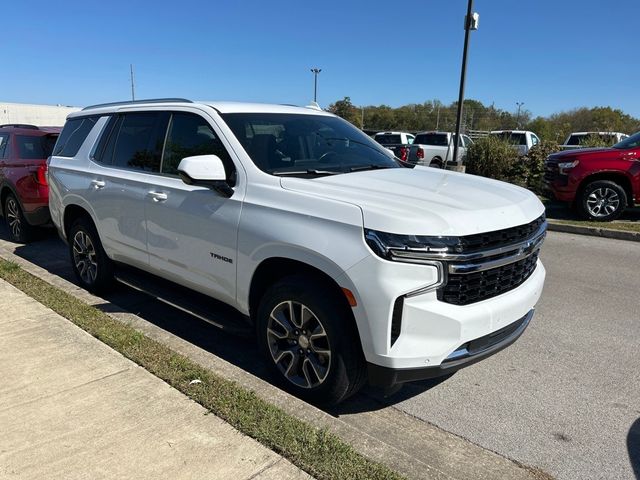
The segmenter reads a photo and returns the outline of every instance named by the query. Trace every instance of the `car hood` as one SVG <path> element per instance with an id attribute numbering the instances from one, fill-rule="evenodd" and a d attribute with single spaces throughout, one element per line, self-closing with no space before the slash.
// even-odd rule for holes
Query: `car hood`
<path id="1" fill-rule="evenodd" d="M 527 190 L 510 184 L 471 175 L 424 167 L 416 167 L 412 169 L 404 168 L 364 171 L 312 179 L 282 178 L 280 183 L 284 189 L 358 205 L 362 209 L 365 228 L 400 234 L 427 235 L 466 235 L 502 229 L 528 223 L 539 217 L 544 211 L 544 206 L 534 194 Z"/>
<path id="2" fill-rule="evenodd" d="M 552 154 L 549 157 L 551 160 L 560 161 L 564 159 L 587 155 L 596 154 L 606 154 L 613 153 L 619 150 L 610 148 L 609 148 L 576 148 L 572 149 L 566 150 Z"/>

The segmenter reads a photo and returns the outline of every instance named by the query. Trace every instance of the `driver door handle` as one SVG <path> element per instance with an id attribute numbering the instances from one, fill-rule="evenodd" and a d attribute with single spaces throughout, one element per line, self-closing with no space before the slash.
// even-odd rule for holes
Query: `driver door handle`
<path id="1" fill-rule="evenodd" d="M 166 193 L 162 192 L 151 191 L 147 193 L 152 199 L 155 202 L 163 202 L 167 200 L 168 199 L 168 195 Z"/>

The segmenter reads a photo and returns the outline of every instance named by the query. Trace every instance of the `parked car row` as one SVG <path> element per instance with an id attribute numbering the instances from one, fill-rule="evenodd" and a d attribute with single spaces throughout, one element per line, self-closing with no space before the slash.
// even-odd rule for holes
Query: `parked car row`
<path id="1" fill-rule="evenodd" d="M 337 403 L 357 391 L 366 382 L 389 389 L 406 382 L 445 375 L 485 358 L 513 343 L 526 330 L 543 287 L 545 271 L 538 257 L 546 231 L 545 208 L 533 193 L 511 184 L 398 162 L 393 154 L 346 121 L 316 108 L 232 103 L 197 103 L 179 99 L 96 105 L 70 115 L 49 159 L 49 207 L 53 223 L 68 244 L 71 263 L 80 285 L 93 292 L 108 288 L 116 278 L 145 291 L 159 277 L 230 305 L 256 336 L 267 365 L 281 386 L 314 403 Z"/>

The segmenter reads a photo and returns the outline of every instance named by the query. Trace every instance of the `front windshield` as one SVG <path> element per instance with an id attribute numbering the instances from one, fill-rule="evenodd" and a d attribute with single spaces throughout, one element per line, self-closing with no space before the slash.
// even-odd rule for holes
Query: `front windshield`
<path id="1" fill-rule="evenodd" d="M 640 132 L 638 132 L 633 135 L 619 142 L 613 146 L 613 148 L 622 149 L 627 149 L 636 148 L 640 147 Z"/>
<path id="2" fill-rule="evenodd" d="M 318 176 L 345 173 L 362 170 L 385 168 L 395 168 L 400 166 L 391 153 L 349 123 L 337 117 L 321 115 L 268 113 L 229 113 L 222 116 L 258 168 L 273 175 L 308 176 Z"/>

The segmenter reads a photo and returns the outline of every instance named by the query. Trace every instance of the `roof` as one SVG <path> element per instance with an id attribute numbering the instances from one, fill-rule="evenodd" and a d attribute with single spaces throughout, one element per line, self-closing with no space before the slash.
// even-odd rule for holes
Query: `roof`
<path id="1" fill-rule="evenodd" d="M 533 132 L 523 130 L 494 130 L 489 132 L 491 133 L 489 134 L 508 133 L 528 133 L 526 132 L 535 133 Z"/>
<path id="2" fill-rule="evenodd" d="M 0 129 L 5 130 L 9 130 L 14 133 L 18 133 L 24 135 L 39 136 L 54 133 L 61 133 L 61 127 L 50 127 L 46 126 L 40 127 L 32 125 L 14 124 L 3 124 L 5 125 L 0 125 Z"/>
<path id="3" fill-rule="evenodd" d="M 628 135 L 620 132 L 613 132 L 609 131 L 605 132 L 601 131 L 599 132 L 595 131 L 591 131 L 589 132 L 573 132 L 569 135 L 621 135 L 626 135 L 624 136 Z"/>
<path id="4" fill-rule="evenodd" d="M 320 109 L 313 105 L 306 107 L 291 105 L 239 102 L 217 101 L 193 101 L 177 98 L 169 99 L 156 99 L 118 102 L 106 104 L 102 104 L 85 107 L 82 111 L 70 114 L 68 118 L 114 112 L 133 107 L 137 108 L 154 107 L 165 107 L 169 108 L 179 106 L 208 106 L 213 108 L 222 114 L 231 113 L 288 113 L 322 115 L 333 115 Z"/>
<path id="5" fill-rule="evenodd" d="M 419 132 L 415 135 L 434 134 L 440 134 L 449 135 L 447 134 L 455 135 L 455 133 L 454 132 L 438 131 L 422 131 L 420 132 Z M 461 135 L 465 135 L 465 134 L 461 132 Z"/>
<path id="6" fill-rule="evenodd" d="M 398 135 L 402 134 L 411 135 L 413 136 L 413 134 L 407 132 L 391 131 L 380 131 L 375 134 L 376 136 L 379 135 Z"/>

